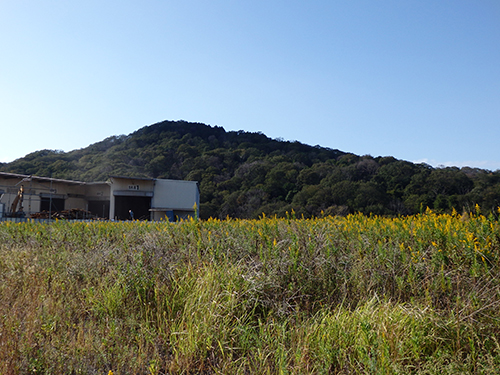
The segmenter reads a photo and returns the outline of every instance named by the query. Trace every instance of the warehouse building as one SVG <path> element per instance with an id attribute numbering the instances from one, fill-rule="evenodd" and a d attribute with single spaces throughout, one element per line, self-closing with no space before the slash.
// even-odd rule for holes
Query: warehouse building
<path id="1" fill-rule="evenodd" d="M 196 216 L 199 205 L 199 190 L 197 182 L 189 181 L 111 176 L 104 182 L 85 182 L 0 172 L 0 218 L 14 217 L 19 218 L 34 218 L 53 217 L 53 213 L 70 215 L 72 219 L 85 219 L 98 218 L 114 220 L 127 220 L 132 219 L 157 221 L 162 220 L 174 221 Z"/>

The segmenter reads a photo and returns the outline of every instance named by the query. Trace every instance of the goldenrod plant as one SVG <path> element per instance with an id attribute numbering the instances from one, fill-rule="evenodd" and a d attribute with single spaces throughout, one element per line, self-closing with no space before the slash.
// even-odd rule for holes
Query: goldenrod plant
<path id="1" fill-rule="evenodd" d="M 54 222 L 50 224 L 1 222 L 0 227 L 0 374 L 44 373 L 49 374 L 273 374 L 417 374 L 496 373 L 500 367 L 500 224 L 493 215 L 483 217 L 479 208 L 467 213 L 437 214 L 430 209 L 418 215 L 393 218 L 357 214 L 344 217 L 327 216 L 314 219 L 299 219 L 292 213 L 281 219 L 264 216 L 259 220 L 190 220 L 178 222 Z"/>

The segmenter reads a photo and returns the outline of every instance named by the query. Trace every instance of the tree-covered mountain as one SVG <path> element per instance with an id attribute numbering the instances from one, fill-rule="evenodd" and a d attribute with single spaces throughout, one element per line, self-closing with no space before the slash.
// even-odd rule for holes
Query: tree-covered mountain
<path id="1" fill-rule="evenodd" d="M 141 129 L 131 134 L 111 137 L 82 149 L 69 152 L 50 150 L 37 151 L 13 162 L 0 165 L 0 171 L 85 181 L 104 181 L 111 175 L 195 180 L 200 182 L 200 214 L 202 218 L 215 217 L 255 218 L 262 214 L 283 216 L 295 210 L 295 215 L 309 217 L 324 214 L 344 214 L 357 211 L 385 215 L 412 214 L 429 207 L 438 211 L 471 210 L 478 204 L 484 211 L 496 214 L 500 201 L 500 171 L 493 172 L 474 168 L 434 168 L 425 164 L 416 164 L 391 157 L 360 156 L 336 150 L 294 142 L 272 139 L 260 133 L 226 131 L 220 127 L 182 121 L 164 121 Z"/>

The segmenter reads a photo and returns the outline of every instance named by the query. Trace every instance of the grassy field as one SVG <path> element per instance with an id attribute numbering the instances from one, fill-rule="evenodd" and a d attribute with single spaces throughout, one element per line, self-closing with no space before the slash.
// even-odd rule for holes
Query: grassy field
<path id="1" fill-rule="evenodd" d="M 454 374 L 458 373 L 489 374 L 500 372 L 500 224 L 495 218 L 472 214 L 437 215 L 429 211 L 424 214 L 394 219 L 353 215 L 344 218 L 330 217 L 309 220 L 264 218 L 260 220 L 189 221 L 176 224 L 139 222 L 71 223 L 60 221 L 50 224 L 1 222 L 0 227 L 0 374 L 14 374 L 115 374 Z"/>

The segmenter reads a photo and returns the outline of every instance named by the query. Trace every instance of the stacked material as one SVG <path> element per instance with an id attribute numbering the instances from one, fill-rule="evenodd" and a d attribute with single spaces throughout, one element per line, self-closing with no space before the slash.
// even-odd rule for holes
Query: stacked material
<path id="1" fill-rule="evenodd" d="M 53 212 L 51 214 L 52 219 L 76 220 L 81 219 L 90 219 L 96 217 L 91 212 L 82 209 L 74 208 L 73 209 Z M 45 211 L 32 214 L 29 216 L 34 219 L 49 219 L 50 212 Z"/>

